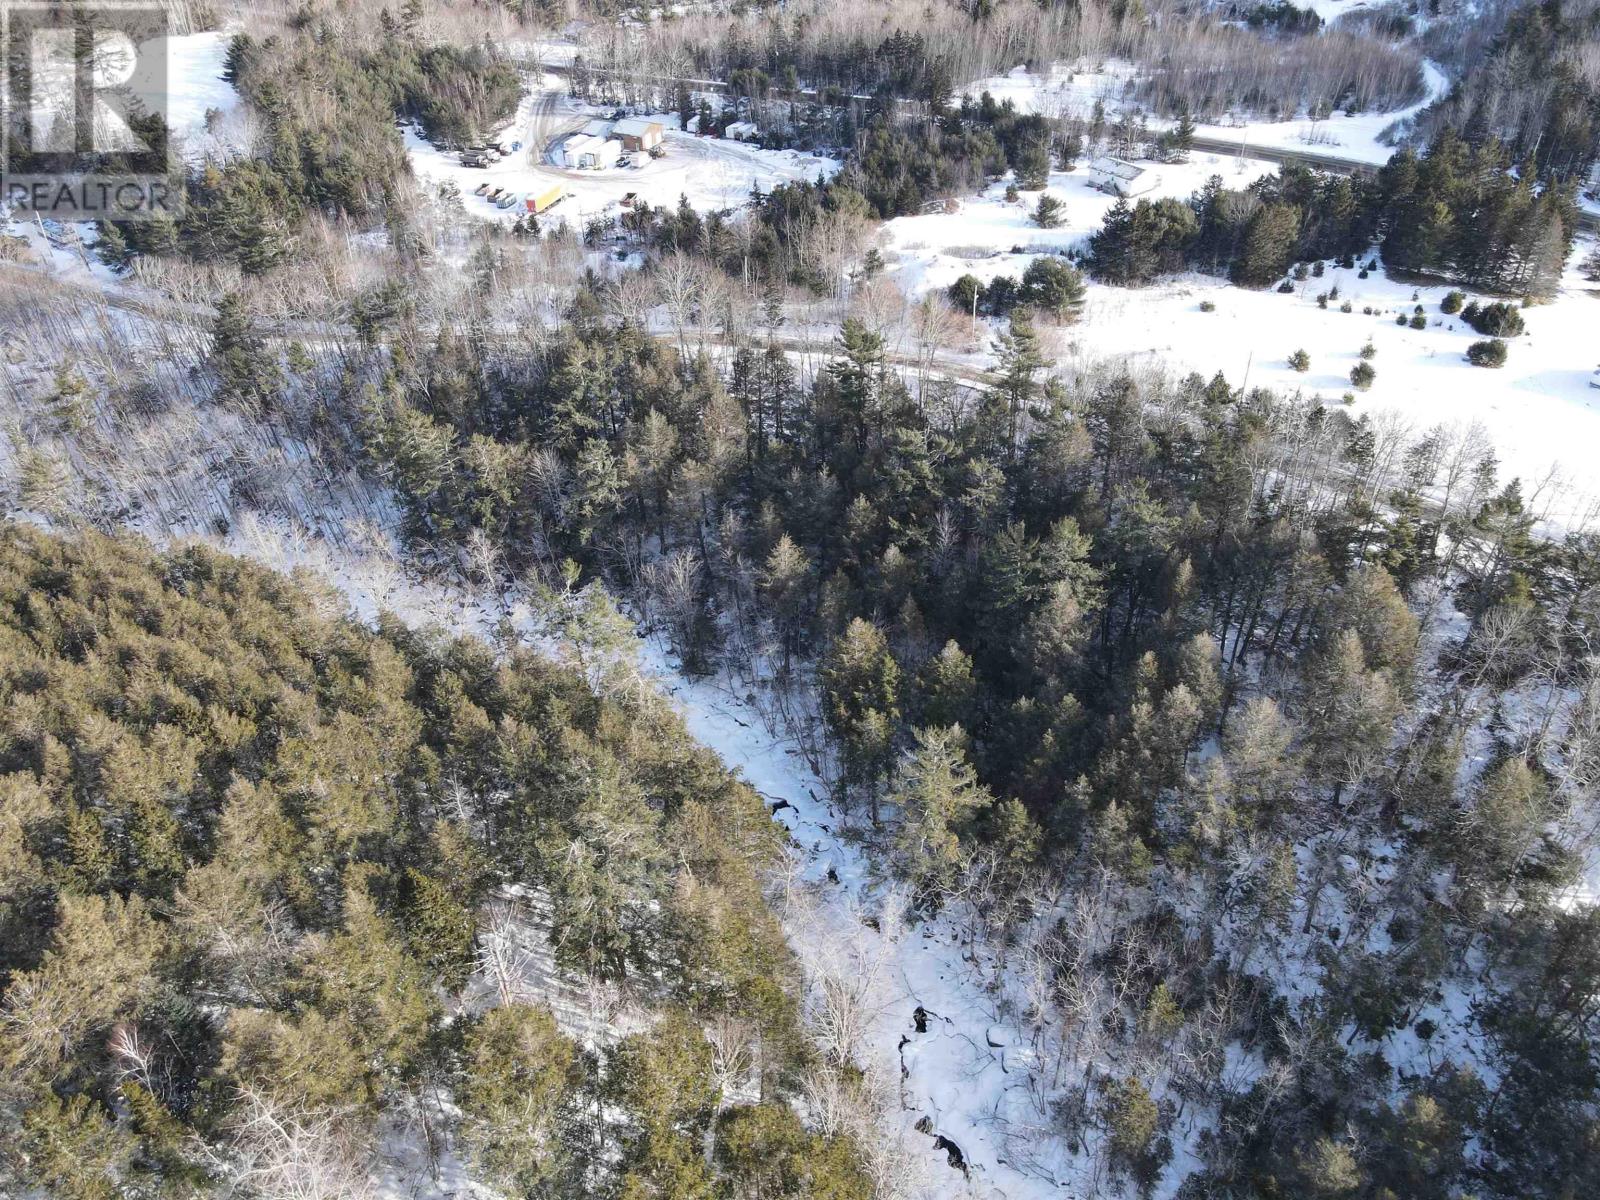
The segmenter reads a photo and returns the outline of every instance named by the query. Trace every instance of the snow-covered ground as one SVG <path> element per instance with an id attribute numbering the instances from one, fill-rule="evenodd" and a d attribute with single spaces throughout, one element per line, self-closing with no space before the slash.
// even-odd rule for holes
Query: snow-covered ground
<path id="1" fill-rule="evenodd" d="M 237 153 L 249 144 L 249 123 L 238 93 L 222 74 L 231 33 L 215 31 L 155 39 L 144 46 L 142 53 L 165 51 L 167 67 L 166 104 L 161 111 L 169 126 L 179 138 L 181 153 L 190 162 Z M 208 114 L 216 113 L 208 124 Z"/>
<path id="2" fill-rule="evenodd" d="M 1480 338 L 1462 321 L 1438 311 L 1448 286 L 1418 286 L 1389 279 L 1381 267 L 1362 280 L 1358 270 L 1334 269 L 1298 284 L 1293 294 L 1239 289 L 1216 277 L 1191 275 L 1136 289 L 1091 284 L 1084 313 L 1066 340 L 1068 358 L 1122 357 L 1209 376 L 1220 370 L 1233 385 L 1260 385 L 1320 395 L 1334 403 L 1353 393 L 1355 413 L 1394 413 L 1421 433 L 1434 425 L 1482 425 L 1495 443 L 1504 476 L 1519 475 L 1531 486 L 1556 467 L 1566 486 L 1560 498 L 1546 494 L 1552 520 L 1571 524 L 1585 516 L 1600 490 L 1594 457 L 1600 436 L 1600 348 L 1592 334 L 1600 320 L 1600 296 L 1575 268 L 1595 244 L 1587 238 L 1577 246 L 1557 298 L 1525 310 L 1528 333 L 1511 341 L 1509 360 L 1501 370 L 1474 368 L 1463 359 L 1467 346 Z M 1086 168 L 1051 174 L 1047 191 L 1063 203 L 1061 226 L 1042 230 L 1031 219 L 1040 193 L 1025 192 L 1008 204 L 1002 183 L 961 202 L 958 212 L 898 218 L 885 224 L 879 242 L 889 277 L 914 298 L 969 273 L 985 282 L 1001 273 L 1019 277 L 1035 256 L 1081 248 L 1116 200 L 1090 186 Z M 1197 154 L 1183 166 L 1149 165 L 1161 180 L 1149 197 L 1188 197 L 1215 173 L 1235 189 L 1277 169 L 1260 159 Z M 1377 379 L 1369 392 L 1354 392 L 1348 376 L 1367 340 L 1375 345 Z M 1395 324 L 1421 303 L 1430 323 L 1423 331 Z M 1303 374 L 1291 370 L 1286 359 L 1297 348 L 1309 353 L 1312 368 Z M 1321 309 L 1315 297 L 1336 288 L 1337 296 Z"/>
<path id="3" fill-rule="evenodd" d="M 1098 102 L 1108 118 L 1114 118 L 1126 111 L 1139 111 L 1131 96 L 1140 72 L 1131 62 L 1113 59 L 1092 66 L 1081 63 L 1055 63 L 1042 72 L 1031 71 L 1025 66 L 1018 66 L 1006 74 L 979 79 L 963 89 L 964 94 L 975 99 L 988 92 L 1000 104 L 1009 101 L 1019 113 L 1030 114 L 1037 113 L 1052 119 L 1068 117 L 1089 118 Z"/>
<path id="4" fill-rule="evenodd" d="M 769 801 L 789 801 L 777 815 L 794 838 L 796 860 L 779 912 L 802 962 L 858 989 L 865 1018 L 857 1050 L 886 1079 L 900 1079 L 900 1102 L 888 1113 L 889 1135 L 903 1138 L 926 1176 L 922 1196 L 1055 1197 L 1073 1179 L 1074 1163 L 1043 1134 L 1049 1118 L 1030 1068 L 1035 1064 L 1027 1033 L 1002 1015 L 991 950 L 967 944 L 949 922 L 940 919 L 911 928 L 896 918 L 897 896 L 881 884 L 859 844 L 846 838 L 823 785 L 792 740 L 773 730 L 747 690 L 722 679 L 686 679 L 658 640 L 642 642 L 639 662 L 645 681 L 670 696 L 694 738 L 711 748 Z M 503 604 L 483 592 L 405 578 L 385 553 L 336 547 L 315 537 L 288 534 L 271 522 L 244 521 L 221 545 L 284 571 L 307 570 L 341 591 L 356 613 L 369 621 L 383 608 L 407 619 L 489 639 L 503 614 L 525 633 L 536 627 L 529 608 L 513 599 Z M 927 1116 L 934 1131 L 960 1145 L 969 1165 L 970 1179 L 946 1164 L 946 1153 L 912 1126 Z M 915 1033 L 913 1011 L 920 1006 L 928 1012 L 927 1033 Z"/>
<path id="5" fill-rule="evenodd" d="M 956 211 L 896 218 L 886 223 L 878 241 L 892 277 L 903 290 L 915 297 L 931 289 L 945 288 L 966 273 L 985 281 L 1000 273 L 1018 275 L 1040 253 L 1059 253 L 1082 246 L 1090 234 L 1098 230 L 1117 198 L 1093 187 L 1086 164 L 1069 172 L 1052 172 L 1046 191 L 1062 203 L 1060 226 L 1042 229 L 1032 220 L 1040 192 L 1023 191 L 1016 202 L 1005 201 L 1006 184 L 994 184 L 977 196 L 961 200 Z M 1141 198 L 1187 198 L 1200 189 L 1211 175 L 1220 175 L 1229 188 L 1241 188 L 1276 170 L 1275 165 L 1256 159 L 1194 154 L 1189 163 L 1170 165 L 1145 164 L 1159 179 L 1158 186 Z"/>
<path id="6" fill-rule="evenodd" d="M 569 194 L 550 211 L 550 221 L 566 220 L 581 226 L 588 218 L 620 212 L 620 202 L 631 193 L 653 206 L 676 206 L 682 196 L 699 212 L 735 208 L 746 201 L 754 188 L 766 192 L 784 183 L 831 177 L 840 167 L 839 161 L 788 150 L 767 150 L 728 139 L 694 137 L 679 130 L 677 114 L 651 114 L 667 128 L 664 158 L 633 154 L 633 166 L 578 171 L 555 167 L 544 158 L 554 138 L 586 119 L 605 115 L 612 111 L 579 104 L 565 95 L 561 80 L 546 75 L 539 88 L 525 96 L 509 129 L 501 137 L 522 141 L 522 149 L 485 169 L 461 166 L 457 154 L 434 147 L 413 128 L 404 134 L 416 176 L 437 184 L 451 182 L 459 189 L 467 212 L 478 217 L 512 221 L 518 210 L 502 210 L 473 193 L 483 182 L 519 194 L 539 193 L 559 182 Z"/>
<path id="7" fill-rule="evenodd" d="M 779 813 L 797 846 L 784 920 L 798 952 L 811 966 L 859 981 L 865 1017 L 858 1053 L 901 1088 L 887 1120 L 925 1159 L 929 1196 L 1059 1197 L 1093 1191 L 1083 1158 L 1069 1156 L 1051 1131 L 1050 1092 L 1033 1068 L 1030 1034 L 1010 1017 L 991 949 L 964 944 L 950 917 L 912 926 L 893 919 L 896 904 L 857 842 L 844 837 L 826 788 L 783 729 L 770 726 L 748 686 L 723 679 L 686 680 L 659 646 L 645 643 L 648 675 L 677 702 L 691 731 L 770 799 L 790 804 Z M 1376 346 L 1377 384 L 1356 399 L 1356 412 L 1398 411 L 1417 427 L 1481 421 L 1495 437 L 1506 473 L 1537 477 L 1558 461 L 1594 491 L 1593 451 L 1600 446 L 1600 391 L 1587 387 L 1600 353 L 1592 334 L 1600 304 L 1573 274 L 1556 302 L 1527 311 L 1529 333 L 1512 342 L 1510 362 L 1499 372 L 1470 368 L 1460 357 L 1475 335 L 1437 310 L 1443 287 L 1414 290 L 1375 271 L 1367 280 L 1337 268 L 1289 293 L 1241 291 L 1212 278 L 1188 277 L 1143 290 L 1092 287 L 1083 321 L 1068 334 L 1068 356 L 1120 356 L 1209 373 L 1221 369 L 1231 382 L 1302 388 L 1339 402 L 1363 342 Z M 571 174 L 537 162 L 555 123 L 588 111 L 530 96 L 518 113 L 526 152 L 487 170 L 467 169 L 411 134 L 407 142 L 419 177 L 457 183 L 470 213 L 506 217 L 470 195 L 480 181 L 532 191 L 559 177 L 574 193 L 556 212 L 572 219 L 598 215 L 633 190 L 653 204 L 675 204 L 681 193 L 698 209 L 732 207 L 751 190 L 838 169 L 835 162 L 671 133 L 667 157 L 636 168 Z M 364 619 L 387 607 L 411 621 L 489 637 L 502 615 L 531 635 L 537 623 L 527 606 L 470 589 L 419 580 L 396 565 L 381 528 L 394 517 L 386 502 L 361 510 L 331 496 L 315 526 L 339 533 L 325 540 L 298 523 L 244 520 L 233 523 L 223 544 L 281 569 L 305 568 L 329 581 Z M 1009 206 L 999 185 L 966 202 L 959 212 L 890 221 L 882 239 L 890 276 L 914 294 L 945 286 L 961 274 L 1020 273 L 1034 255 L 1068 249 L 1098 227 L 1113 199 L 1089 188 L 1082 169 L 1051 176 L 1050 191 L 1067 204 L 1061 228 L 1042 231 L 1029 220 L 1037 192 Z M 1160 168 L 1159 195 L 1188 196 L 1213 173 L 1237 187 L 1274 169 L 1258 160 L 1199 155 L 1188 165 Z M 221 97 L 200 86 L 220 67 L 221 36 L 189 46 L 187 85 L 171 114 L 187 128 Z M 910 1128 L 922 1117 L 962 1149 L 971 1167 L 971 1179 L 945 1166 L 944 1153 Z M 148 533 L 170 536 L 204 532 L 210 513 L 196 510 L 187 526 L 169 513 L 146 513 Z M 1431 324 L 1420 332 L 1394 324 L 1423 303 Z M 1186 1142 L 1160 1190 L 1170 1192 L 1193 1149 Z M 1303 347 L 1313 362 L 1304 376 L 1287 367 L 1287 354 Z M 1454 993 L 1439 1002 L 1440 1016 L 1466 1026 Z M 915 1032 L 911 1013 L 920 1005 L 928 1014 L 927 1033 Z M 1314 298 L 1337 285 L 1340 295 L 1324 311 Z M 1071 83 L 1067 99 L 1090 94 L 1096 83 Z M 318 489 L 295 487 L 305 504 L 320 504 Z"/>
<path id="8" fill-rule="evenodd" d="M 1447 286 L 1417 287 L 1391 280 L 1379 269 L 1362 281 L 1357 272 L 1331 268 L 1323 277 L 1306 279 L 1293 294 L 1235 288 L 1214 277 L 1191 275 L 1142 290 L 1091 285 L 1085 316 L 1070 338 L 1073 352 L 1092 358 L 1115 354 L 1209 374 L 1220 370 L 1231 383 L 1300 390 L 1337 402 L 1350 392 L 1356 413 L 1393 413 L 1420 433 L 1435 425 L 1482 425 L 1493 441 L 1505 478 L 1518 475 L 1531 486 L 1557 467 L 1566 494 L 1551 497 L 1550 518 L 1564 524 L 1580 520 L 1600 493 L 1595 454 L 1600 447 L 1600 387 L 1600 350 L 1593 333 L 1600 324 L 1600 297 L 1571 269 L 1556 300 L 1524 311 L 1528 332 L 1511 340 L 1508 363 L 1499 370 L 1472 367 L 1464 358 L 1466 348 L 1480 337 L 1461 320 L 1438 311 Z M 1353 392 L 1348 375 L 1369 339 L 1375 348 L 1376 380 L 1369 392 Z M 1430 324 L 1422 331 L 1396 325 L 1396 315 L 1410 316 L 1420 303 Z M 1301 375 L 1286 360 L 1298 348 L 1310 354 L 1311 368 Z M 1341 297 L 1320 309 L 1315 297 L 1336 287 Z M 1200 302 L 1211 301 L 1216 310 L 1203 313 Z M 1338 311 L 1349 300 L 1353 312 Z"/>
<path id="9" fill-rule="evenodd" d="M 1315 122 L 1304 115 L 1288 121 L 1262 121 L 1243 118 L 1220 124 L 1197 124 L 1195 133 L 1198 138 L 1237 139 L 1244 153 L 1251 148 L 1310 152 L 1380 166 L 1394 153 L 1394 146 L 1384 139 L 1385 131 L 1408 122 L 1448 90 L 1449 80 L 1436 64 L 1426 60 L 1422 65 L 1426 90 L 1423 100 L 1404 109 L 1351 115 L 1341 111 Z"/>
<path id="10" fill-rule="evenodd" d="M 1298 7 L 1312 9 L 1326 24 L 1330 25 L 1343 15 L 1360 10 L 1379 6 L 1369 0 L 1298 0 Z"/>
<path id="11" fill-rule="evenodd" d="M 1315 122 L 1304 114 L 1288 121 L 1255 120 L 1246 115 L 1215 124 L 1196 124 L 1195 136 L 1238 144 L 1245 154 L 1252 148 L 1300 151 L 1371 164 L 1382 164 L 1394 151 L 1381 137 L 1396 122 L 1407 121 L 1446 92 L 1450 81 L 1433 62 L 1422 63 L 1426 93 L 1420 102 L 1399 110 L 1351 115 L 1341 111 Z M 1090 117 L 1097 102 L 1111 121 L 1126 112 L 1141 113 L 1143 108 L 1133 99 L 1139 70 L 1130 63 L 1114 60 L 1095 65 L 1057 64 L 1043 72 L 1032 72 L 1019 66 L 1007 74 L 978 80 L 964 90 L 974 98 L 987 91 L 998 101 L 1009 101 L 1021 112 L 1042 114 L 1049 117 Z M 1151 129 L 1165 129 L 1171 122 L 1151 117 Z"/>

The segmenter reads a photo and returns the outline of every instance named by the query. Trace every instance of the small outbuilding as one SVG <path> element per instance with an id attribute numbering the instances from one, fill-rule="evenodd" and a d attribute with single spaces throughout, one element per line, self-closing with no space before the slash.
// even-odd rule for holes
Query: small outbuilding
<path id="1" fill-rule="evenodd" d="M 1091 184 L 1098 189 L 1122 197 L 1129 197 L 1146 193 L 1159 184 L 1159 175 L 1150 169 L 1114 156 L 1098 156 L 1089 163 Z"/>
<path id="2" fill-rule="evenodd" d="M 754 122 L 742 121 L 729 123 L 724 132 L 724 136 L 730 139 L 744 141 L 758 141 L 762 135 L 759 128 Z"/>
<path id="3" fill-rule="evenodd" d="M 596 139 L 595 144 L 585 156 L 586 161 L 581 164 L 586 168 L 597 169 L 615 166 L 620 158 L 622 151 L 622 144 L 614 138 Z"/>
<path id="4" fill-rule="evenodd" d="M 571 169 L 597 169 L 615 165 L 621 154 L 621 144 L 614 140 L 579 133 L 568 138 L 561 148 L 561 165 Z"/>
<path id="5" fill-rule="evenodd" d="M 662 123 L 644 118 L 627 118 L 616 123 L 611 130 L 612 135 L 621 141 L 622 148 L 630 152 L 641 151 L 649 151 L 660 145 L 664 138 L 664 127 Z"/>
<path id="6" fill-rule="evenodd" d="M 580 167 L 580 159 L 585 150 L 597 140 L 593 136 L 579 133 L 568 137 L 562 142 L 557 154 L 558 164 L 570 168 Z"/>

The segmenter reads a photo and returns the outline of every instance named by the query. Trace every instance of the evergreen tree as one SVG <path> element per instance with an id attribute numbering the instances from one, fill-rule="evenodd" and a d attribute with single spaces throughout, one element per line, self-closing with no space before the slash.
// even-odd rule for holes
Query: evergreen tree
<path id="1" fill-rule="evenodd" d="M 941 892 L 956 881 L 967 857 L 961 837 L 993 802 L 993 796 L 979 783 L 965 753 L 966 736 L 958 725 L 943 729 L 918 729 L 914 735 L 915 744 L 900 763 L 891 796 L 900 817 L 895 835 L 893 858 L 896 871 L 911 884 L 921 903 L 935 910 L 941 905 Z"/>
<path id="2" fill-rule="evenodd" d="M 1292 204 L 1263 204 L 1249 221 L 1238 257 L 1234 260 L 1230 274 L 1234 283 L 1247 287 L 1263 287 L 1281 277 L 1291 263 L 1298 242 L 1301 218 L 1300 210 Z"/>
<path id="3" fill-rule="evenodd" d="M 212 334 L 211 361 L 218 378 L 220 397 L 252 408 L 269 409 L 275 405 L 281 385 L 281 373 L 278 363 L 261 338 L 252 329 L 241 298 L 235 293 L 227 293 L 218 303 Z"/>
<path id="4" fill-rule="evenodd" d="M 465 1037 L 463 1078 L 459 1094 L 463 1117 L 463 1134 L 474 1161 L 486 1180 L 503 1190 L 527 1193 L 549 1183 L 560 1171 L 564 1153 L 562 1119 L 579 1079 L 577 1049 L 558 1029 L 549 1011 L 519 1004 L 490 1009 Z"/>
<path id="5" fill-rule="evenodd" d="M 874 826 L 878 821 L 878 787 L 892 760 L 893 738 L 901 710 L 900 670 L 880 629 L 866 621 L 855 617 L 837 639 L 820 674 L 824 720 L 840 747 L 845 787 L 858 786 L 866 790 L 871 800 Z"/>
<path id="6" fill-rule="evenodd" d="M 1031 262 L 1021 278 L 1019 301 L 1022 305 L 1062 322 L 1076 320 L 1083 307 L 1086 290 L 1081 274 L 1063 258 L 1052 256 L 1040 256 Z"/>
<path id="7" fill-rule="evenodd" d="M 1057 228 L 1061 224 L 1064 205 L 1059 199 L 1046 193 L 1040 195 L 1033 216 L 1034 224 L 1043 229 Z"/>

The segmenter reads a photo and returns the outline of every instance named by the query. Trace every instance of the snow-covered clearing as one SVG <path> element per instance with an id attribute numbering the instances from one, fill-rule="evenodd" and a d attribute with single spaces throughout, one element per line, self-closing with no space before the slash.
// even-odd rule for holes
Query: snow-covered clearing
<path id="1" fill-rule="evenodd" d="M 249 144 L 251 122 L 234 87 L 221 77 L 230 35 L 219 31 L 157 38 L 141 44 L 140 56 L 165 56 L 165 85 L 152 90 L 149 97 L 174 134 L 177 153 L 190 164 L 240 153 Z M 98 241 L 94 222 L 58 222 L 26 214 L 12 215 L 0 204 L 0 232 L 25 239 L 28 245 L 27 257 L 51 275 L 74 280 L 115 281 L 116 273 L 96 258 L 91 247 Z"/>
<path id="2" fill-rule="evenodd" d="M 568 192 L 545 219 L 582 225 L 589 219 L 621 212 L 621 201 L 631 193 L 653 206 L 675 207 L 683 197 L 699 212 L 733 209 L 748 200 L 753 189 L 768 192 L 780 184 L 831 177 L 840 167 L 839 161 L 790 150 L 767 150 L 728 139 L 697 137 L 680 131 L 677 114 L 646 114 L 666 127 L 664 157 L 633 154 L 631 167 L 615 166 L 597 170 L 570 170 L 553 166 L 545 158 L 553 139 L 587 119 L 604 116 L 614 111 L 578 103 L 565 95 L 561 80 L 547 75 L 537 89 L 524 97 L 508 130 L 501 137 L 522 141 L 521 150 L 484 169 L 461 166 L 457 154 L 434 146 L 411 127 L 404 133 L 414 172 L 419 178 L 436 184 L 453 183 L 460 193 L 465 210 L 473 216 L 510 223 L 519 213 L 518 209 L 501 210 L 474 192 L 483 183 L 520 195 L 541 193 L 558 182 Z"/>
<path id="3" fill-rule="evenodd" d="M 1263 121 L 1243 117 L 1220 124 L 1197 124 L 1195 133 L 1198 138 L 1237 139 L 1245 153 L 1252 147 L 1324 154 L 1332 158 L 1381 166 L 1394 153 L 1393 138 L 1385 139 L 1390 129 L 1402 130 L 1417 114 L 1443 96 L 1449 88 L 1449 80 L 1440 68 L 1430 60 L 1422 63 L 1426 91 L 1422 100 L 1406 108 L 1384 112 L 1350 114 L 1340 111 L 1316 121 L 1303 114 L 1290 121 Z"/>
<path id="4" fill-rule="evenodd" d="M 1329 269 L 1298 284 L 1293 294 L 1237 288 L 1216 277 L 1192 274 L 1138 289 L 1091 284 L 1082 319 L 1066 333 L 1067 362 L 1119 357 L 1161 368 L 1223 374 L 1233 386 L 1260 385 L 1319 395 L 1336 404 L 1350 393 L 1356 413 L 1394 413 L 1420 433 L 1435 425 L 1482 425 L 1494 442 L 1505 478 L 1517 474 L 1531 487 L 1556 469 L 1562 488 L 1545 488 L 1539 499 L 1557 523 L 1575 523 L 1600 496 L 1594 458 L 1600 432 L 1600 349 L 1592 335 L 1600 316 L 1600 297 L 1575 267 L 1595 246 L 1586 238 L 1577 246 L 1556 299 L 1524 310 L 1528 333 L 1510 341 L 1509 361 L 1498 371 L 1469 366 L 1464 350 L 1480 337 L 1461 320 L 1438 311 L 1447 285 L 1422 286 L 1391 280 L 1380 266 L 1362 280 L 1359 270 Z M 1047 191 L 1063 203 L 1061 225 L 1043 230 L 1031 218 L 1040 193 L 1025 192 L 1008 204 L 1003 183 L 961 202 L 957 212 L 897 218 L 885 224 L 879 240 L 888 276 L 912 297 L 944 288 L 969 272 L 984 283 L 1000 273 L 1019 277 L 1035 256 L 1081 249 L 1116 199 L 1091 187 L 1086 166 L 1051 174 Z M 1195 154 L 1187 165 L 1149 165 L 1161 181 L 1145 198 L 1189 197 L 1214 173 L 1235 189 L 1273 172 L 1277 165 L 1258 159 Z M 1368 340 L 1375 346 L 1377 379 L 1369 392 L 1354 392 L 1348 376 Z M 1395 324 L 1421 304 L 1430 324 L 1422 331 Z M 1298 348 L 1310 354 L 1310 371 L 1297 374 L 1286 360 Z M 1322 293 L 1331 294 L 1326 309 L 1316 303 Z"/>
<path id="5" fill-rule="evenodd" d="M 968 272 L 985 282 L 997 274 L 1018 274 L 1040 253 L 1062 253 L 1082 246 L 1090 234 L 1098 230 L 1117 198 L 1092 186 L 1088 166 L 1081 164 L 1070 172 L 1051 172 L 1046 192 L 1062 202 L 1061 222 L 1056 228 L 1042 229 L 1032 219 L 1040 192 L 1024 191 L 1014 203 L 1005 200 L 1006 183 L 993 184 L 977 196 L 958 201 L 956 211 L 895 218 L 885 224 L 878 238 L 891 278 L 911 296 L 946 287 Z M 1197 154 L 1187 164 L 1149 164 L 1146 168 L 1158 178 L 1157 186 L 1140 198 L 1189 198 L 1213 175 L 1220 175 L 1229 188 L 1241 188 L 1276 170 L 1276 165 L 1261 160 Z"/>
<path id="6" fill-rule="evenodd" d="M 222 75 L 231 34 L 214 31 L 156 39 L 142 48 L 141 53 L 166 52 L 166 82 L 165 107 L 161 110 L 167 124 L 179 138 L 180 151 L 187 162 L 196 162 L 237 153 L 249 144 L 248 118 L 241 108 L 241 96 Z M 217 114 L 208 121 L 208 114 Z"/>
<path id="7" fill-rule="evenodd" d="M 1091 285 L 1083 321 L 1070 333 L 1073 353 L 1094 359 L 1115 355 L 1211 374 L 1220 370 L 1233 385 L 1262 385 L 1320 395 L 1334 404 L 1352 394 L 1355 414 L 1393 414 L 1420 434 L 1435 425 L 1482 425 L 1494 443 L 1503 478 L 1519 475 L 1530 492 L 1555 469 L 1560 486 L 1545 487 L 1538 501 L 1557 524 L 1573 524 L 1589 513 L 1600 492 L 1595 456 L 1600 440 L 1600 354 L 1593 332 L 1600 320 L 1600 297 L 1571 269 L 1556 300 L 1524 310 L 1527 333 L 1511 340 L 1508 363 L 1498 370 L 1473 367 L 1464 360 L 1466 348 L 1481 337 L 1461 320 L 1438 311 L 1448 286 L 1419 287 L 1391 280 L 1380 268 L 1361 280 L 1358 271 L 1334 268 L 1306 280 L 1292 294 L 1236 288 L 1215 277 L 1191 275 L 1140 290 Z M 1355 392 L 1348 377 L 1367 341 L 1375 347 L 1376 381 L 1368 392 Z M 1429 324 L 1422 331 L 1398 325 L 1395 319 L 1421 304 Z M 1298 348 L 1312 359 L 1308 373 L 1296 373 L 1286 360 Z M 1340 295 L 1321 309 L 1315 297 L 1336 287 Z M 1202 300 L 1216 306 L 1211 313 L 1200 310 Z M 1347 300 L 1354 311 L 1339 311 Z"/>

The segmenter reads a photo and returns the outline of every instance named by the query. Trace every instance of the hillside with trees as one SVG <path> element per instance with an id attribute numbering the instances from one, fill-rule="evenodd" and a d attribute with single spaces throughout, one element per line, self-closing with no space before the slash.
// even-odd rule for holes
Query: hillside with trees
<path id="1" fill-rule="evenodd" d="M 797 1178 L 826 1196 L 869 1196 L 862 1159 L 847 1135 L 811 1130 L 787 1100 L 813 1056 L 798 1028 L 790 958 L 758 884 L 782 849 L 764 808 L 647 693 L 588 683 L 576 666 L 409 630 L 388 616 L 366 630 L 310 586 L 196 547 L 158 553 L 143 543 L 85 535 L 66 540 L 10 524 L 0 530 L 0 595 L 6 723 L 0 809 L 0 1045 L 3 1184 L 66 1200 L 139 1195 L 366 1196 L 380 1130 L 398 1119 L 438 1152 L 447 1146 L 504 1194 L 730 1194 Z M 543 893 L 555 963 L 578 977 L 614 985 L 650 1015 L 636 1034 L 576 1041 L 539 998 L 513 988 L 484 922 L 508 882 Z M 606 624 L 600 610 L 589 617 L 591 663 L 606 662 Z"/>

